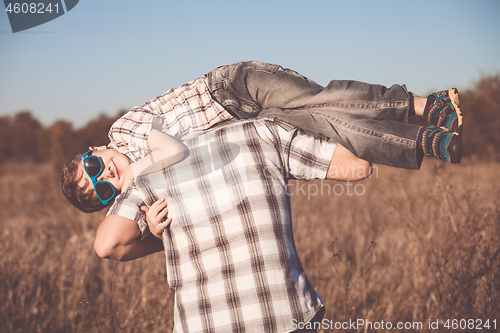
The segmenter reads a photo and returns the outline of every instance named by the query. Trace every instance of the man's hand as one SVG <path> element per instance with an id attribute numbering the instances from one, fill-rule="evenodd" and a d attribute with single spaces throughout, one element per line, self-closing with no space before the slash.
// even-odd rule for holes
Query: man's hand
<path id="1" fill-rule="evenodd" d="M 370 176 L 372 171 L 371 163 L 367 161 L 360 159 L 340 144 L 337 144 L 334 154 L 331 160 L 329 168 L 327 172 L 327 179 L 346 181 L 357 181 L 362 180 Z"/>
<path id="2" fill-rule="evenodd" d="M 170 218 L 165 218 L 168 216 L 168 212 L 167 203 L 164 198 L 160 198 L 148 208 L 147 206 L 142 206 L 141 208 L 146 214 L 146 219 L 151 233 L 157 238 L 162 239 L 162 234 L 165 228 L 171 223 L 172 219 Z"/>

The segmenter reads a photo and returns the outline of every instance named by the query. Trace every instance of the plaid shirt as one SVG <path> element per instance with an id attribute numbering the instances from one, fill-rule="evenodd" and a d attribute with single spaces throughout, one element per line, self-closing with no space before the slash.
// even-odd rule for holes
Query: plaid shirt
<path id="1" fill-rule="evenodd" d="M 199 78 L 178 88 L 170 90 L 152 100 L 132 109 L 113 124 L 108 134 L 110 141 L 109 148 L 113 148 L 125 155 L 133 162 L 137 161 L 149 153 L 147 145 L 147 139 L 153 127 L 173 137 L 177 138 L 193 132 L 205 130 L 218 123 L 233 118 L 220 104 L 213 100 L 205 82 L 205 78 Z"/>
<path id="2" fill-rule="evenodd" d="M 284 332 L 292 330 L 291 321 L 304 322 L 310 321 L 323 304 L 306 276 L 298 257 L 292 235 L 291 210 L 287 182 L 289 178 L 302 179 L 325 178 L 336 145 L 304 135 L 297 129 L 283 122 L 263 119 L 255 121 L 239 121 L 198 134 L 182 138 L 191 153 L 187 159 L 162 171 L 139 177 L 126 191 L 118 196 L 109 213 L 119 215 L 137 221 L 142 230 L 146 230 L 139 207 L 145 204 L 149 206 L 160 197 L 166 198 L 172 223 L 163 233 L 168 283 L 175 291 L 175 332 Z"/>

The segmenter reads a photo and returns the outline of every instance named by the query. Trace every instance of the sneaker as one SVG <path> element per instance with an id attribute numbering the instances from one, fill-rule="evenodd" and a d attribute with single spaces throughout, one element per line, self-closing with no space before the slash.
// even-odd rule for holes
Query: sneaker
<path id="1" fill-rule="evenodd" d="M 462 152 L 462 145 L 461 134 L 450 132 L 447 128 L 441 127 L 431 126 L 424 129 L 422 133 L 421 144 L 425 155 L 432 156 L 445 161 L 456 164 L 460 163 Z"/>
<path id="2" fill-rule="evenodd" d="M 450 131 L 462 135 L 462 130 L 463 118 L 460 106 L 458 90 L 455 88 L 451 89 L 432 93 L 428 98 L 427 104 L 425 108 L 424 117 L 433 125 L 439 127 L 444 127 Z"/>

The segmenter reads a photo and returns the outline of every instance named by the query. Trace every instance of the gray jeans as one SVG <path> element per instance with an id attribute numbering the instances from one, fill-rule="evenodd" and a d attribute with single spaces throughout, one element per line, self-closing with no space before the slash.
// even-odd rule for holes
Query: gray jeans
<path id="1" fill-rule="evenodd" d="M 285 69 L 280 66 L 254 61 L 249 61 L 219 67 L 207 74 L 209 89 L 216 100 L 229 112 L 238 119 L 245 119 L 258 117 L 279 118 L 300 128 L 306 133 L 339 143 L 359 158 L 374 163 L 409 169 L 418 169 L 422 161 L 422 152 L 417 147 L 417 137 L 421 126 L 408 124 L 409 104 L 409 94 L 404 86 L 394 85 L 389 89 L 384 86 L 345 80 L 334 80 L 324 87 L 290 69 Z"/>

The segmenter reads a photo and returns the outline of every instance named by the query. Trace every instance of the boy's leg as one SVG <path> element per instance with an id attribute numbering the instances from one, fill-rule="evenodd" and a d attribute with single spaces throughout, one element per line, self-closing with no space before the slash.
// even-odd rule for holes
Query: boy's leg
<path id="1" fill-rule="evenodd" d="M 360 158 L 375 163 L 411 169 L 418 169 L 422 159 L 422 153 L 417 147 L 417 139 L 421 126 L 407 124 L 409 105 L 409 95 L 404 87 L 396 85 L 390 88 L 353 81 L 331 81 L 327 87 L 323 87 L 293 71 L 279 66 L 252 61 L 220 67 L 208 74 L 209 88 L 216 99 L 230 112 L 238 118 L 264 117 L 271 118 L 277 117 L 293 124 L 310 134 L 326 137 L 341 144 Z"/>

